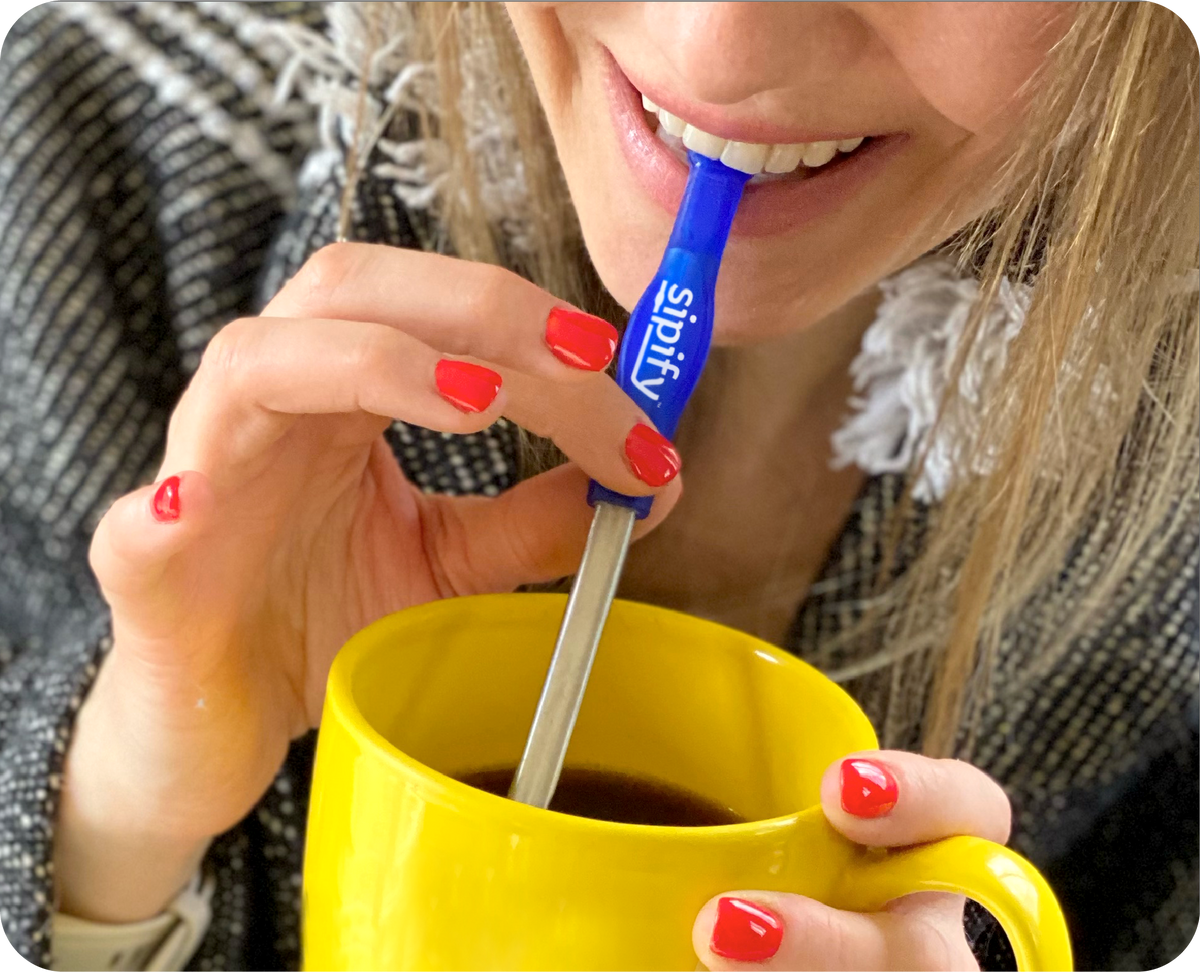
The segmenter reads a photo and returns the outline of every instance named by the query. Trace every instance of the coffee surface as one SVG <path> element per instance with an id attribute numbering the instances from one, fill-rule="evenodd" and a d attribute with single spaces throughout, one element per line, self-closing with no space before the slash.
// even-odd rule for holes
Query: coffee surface
<path id="1" fill-rule="evenodd" d="M 742 823 L 743 819 L 730 809 L 684 789 L 649 779 L 610 771 L 565 768 L 549 808 L 554 811 L 594 819 L 623 823 L 668 826 L 709 826 Z M 507 796 L 516 768 L 480 771 L 459 777 L 462 782 L 495 795 Z"/>

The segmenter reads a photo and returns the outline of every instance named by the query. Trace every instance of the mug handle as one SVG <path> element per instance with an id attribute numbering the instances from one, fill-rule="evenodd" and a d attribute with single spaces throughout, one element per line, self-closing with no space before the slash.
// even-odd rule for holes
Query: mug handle
<path id="1" fill-rule="evenodd" d="M 1063 913 L 1048 883 L 1031 863 L 1008 848 L 982 838 L 958 836 L 919 846 L 897 850 L 871 851 L 853 863 L 842 879 L 840 907 L 866 912 L 881 910 L 889 901 L 917 891 L 939 891 L 963 894 L 979 903 L 995 916 L 1008 936 L 1019 969 L 1023 972 L 1069 972 L 1073 968 L 1070 941 Z"/>

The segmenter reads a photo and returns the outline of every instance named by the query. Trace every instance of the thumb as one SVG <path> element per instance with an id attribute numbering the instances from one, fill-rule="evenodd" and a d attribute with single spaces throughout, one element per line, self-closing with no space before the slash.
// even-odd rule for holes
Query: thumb
<path id="1" fill-rule="evenodd" d="M 429 547 L 437 569 L 452 592 L 458 595 L 510 591 L 522 585 L 549 582 L 576 572 L 594 515 L 586 500 L 589 478 L 576 464 L 569 463 L 529 479 L 496 498 L 428 496 L 423 499 L 433 507 L 429 519 L 437 533 Z M 653 530 L 670 512 L 682 495 L 682 485 L 678 477 L 658 491 L 649 517 L 635 524 L 634 540 Z"/>
<path id="2" fill-rule="evenodd" d="M 114 621 L 130 622 L 151 638 L 175 629 L 180 621 L 180 588 L 187 589 L 187 584 L 172 583 L 172 567 L 188 560 L 188 555 L 200 547 L 212 528 L 216 505 L 212 484 L 201 472 L 184 472 L 135 491 L 117 500 L 99 522 L 90 546 L 89 559 L 104 594 L 114 611 Z"/>
<path id="3" fill-rule="evenodd" d="M 934 970 L 979 969 L 963 932 L 961 902 L 948 906 L 945 895 L 917 895 L 914 900 L 899 899 L 882 912 L 862 913 L 834 909 L 814 899 L 798 895 L 761 891 L 735 892 L 712 899 L 703 907 L 693 927 L 693 946 L 704 967 L 715 972 L 742 970 L 876 970 L 921 969 Z"/>

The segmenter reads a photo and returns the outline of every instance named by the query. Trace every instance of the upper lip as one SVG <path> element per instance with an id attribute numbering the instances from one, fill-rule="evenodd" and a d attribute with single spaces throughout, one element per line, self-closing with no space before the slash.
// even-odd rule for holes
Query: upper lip
<path id="1" fill-rule="evenodd" d="M 696 128 L 715 136 L 734 141 L 762 144 L 796 144 L 826 141 L 836 141 L 886 134 L 866 131 L 801 129 L 758 119 L 730 118 L 723 108 L 688 101 L 672 92 L 650 85 L 628 72 L 613 56 L 614 62 L 637 91 L 649 98 L 655 105 L 679 117 Z"/>

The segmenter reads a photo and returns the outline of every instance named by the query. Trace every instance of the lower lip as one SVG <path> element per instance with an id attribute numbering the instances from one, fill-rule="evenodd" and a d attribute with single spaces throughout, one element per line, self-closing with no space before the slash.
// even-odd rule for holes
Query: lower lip
<path id="1" fill-rule="evenodd" d="M 908 138 L 901 133 L 875 137 L 836 165 L 804 178 L 777 180 L 747 186 L 731 234 L 743 237 L 767 236 L 784 233 L 834 211 L 856 193 L 890 161 Z M 641 186 L 658 205 L 672 215 L 677 212 L 688 177 L 687 167 L 648 127 L 639 93 L 609 54 L 607 88 L 611 114 L 618 141 L 630 167 Z"/>

